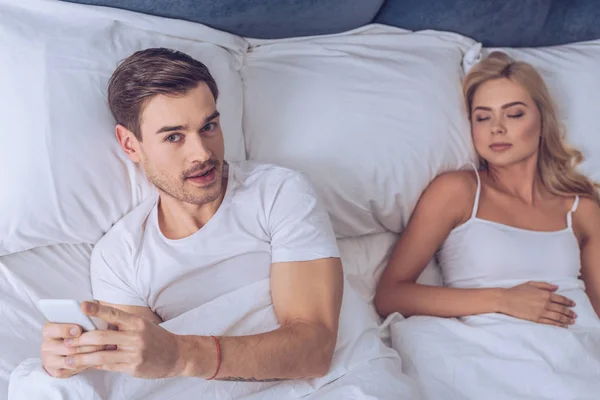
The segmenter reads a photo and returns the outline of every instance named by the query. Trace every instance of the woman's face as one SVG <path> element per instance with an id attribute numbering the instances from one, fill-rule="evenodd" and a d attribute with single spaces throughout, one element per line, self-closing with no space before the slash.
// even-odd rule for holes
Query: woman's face
<path id="1" fill-rule="evenodd" d="M 506 78 L 502 78 L 488 81 L 480 85 L 474 94 L 471 109 L 471 121 L 473 141 L 477 152 L 481 158 L 487 161 L 488 165 L 495 166 L 506 166 L 523 161 L 537 155 L 541 133 L 541 116 L 535 102 L 523 87 Z"/>

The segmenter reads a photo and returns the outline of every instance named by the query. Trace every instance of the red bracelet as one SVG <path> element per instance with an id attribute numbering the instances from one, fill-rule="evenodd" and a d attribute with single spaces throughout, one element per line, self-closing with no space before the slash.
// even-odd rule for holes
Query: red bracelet
<path id="1" fill-rule="evenodd" d="M 213 336 L 210 336 L 214 339 L 217 352 L 217 367 L 215 372 L 213 376 L 207 379 L 208 380 L 213 380 L 217 375 L 220 369 L 221 363 L 221 350 L 220 343 L 217 337 Z"/>

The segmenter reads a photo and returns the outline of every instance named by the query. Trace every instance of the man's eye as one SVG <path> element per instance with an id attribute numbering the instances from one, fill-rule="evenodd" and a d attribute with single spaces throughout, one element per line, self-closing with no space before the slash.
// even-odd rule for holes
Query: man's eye
<path id="1" fill-rule="evenodd" d="M 214 130 L 217 126 L 217 124 L 213 122 L 211 122 L 203 127 L 202 130 L 204 132 L 208 132 Z"/>
<path id="2" fill-rule="evenodd" d="M 168 136 L 167 136 L 165 140 L 169 142 L 177 142 L 181 139 L 181 135 L 177 134 L 172 134 Z"/>

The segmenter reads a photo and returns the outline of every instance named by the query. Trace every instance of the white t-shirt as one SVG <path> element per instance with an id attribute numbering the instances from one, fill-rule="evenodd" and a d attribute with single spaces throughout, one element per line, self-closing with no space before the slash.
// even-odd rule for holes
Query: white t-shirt
<path id="1" fill-rule="evenodd" d="M 229 168 L 223 168 L 228 180 L 225 196 L 216 213 L 205 226 L 192 235 L 178 240 L 167 239 L 159 229 L 157 215 L 158 195 L 150 197 L 113 226 L 94 248 L 91 263 L 91 276 L 94 299 L 119 305 L 148 306 L 165 321 L 243 287 L 269 278 L 271 263 L 310 260 L 329 257 L 339 257 L 338 247 L 328 214 L 319 202 L 312 186 L 302 174 L 285 168 L 245 161 L 238 163 L 229 163 Z"/>

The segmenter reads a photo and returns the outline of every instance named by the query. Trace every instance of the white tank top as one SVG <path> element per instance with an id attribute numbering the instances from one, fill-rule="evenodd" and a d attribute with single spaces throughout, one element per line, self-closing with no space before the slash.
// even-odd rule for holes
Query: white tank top
<path id="1" fill-rule="evenodd" d="M 509 287 L 531 280 L 559 282 L 572 288 L 581 287 L 582 282 L 578 280 L 581 265 L 579 244 L 572 228 L 572 214 L 577 208 L 580 198 L 577 196 L 571 209 L 566 216 L 566 228 L 556 231 L 537 231 L 518 228 L 491 221 L 478 218 L 477 214 L 481 187 L 481 181 L 476 168 L 478 184 L 472 214 L 468 221 L 452 230 L 437 254 L 446 286 L 462 288 L 491 287 Z"/>

